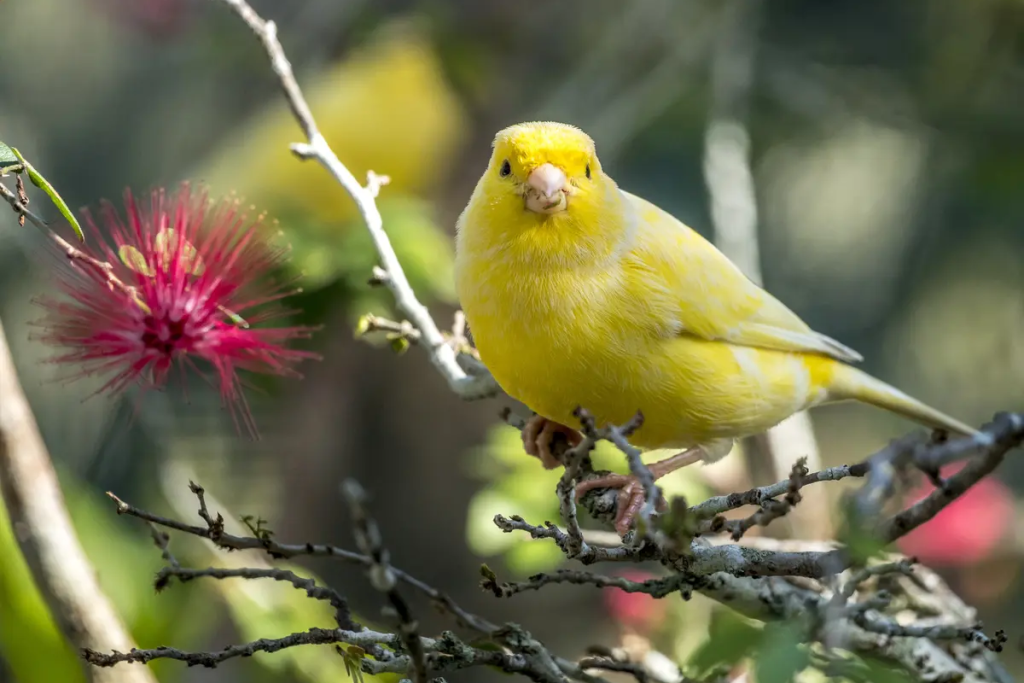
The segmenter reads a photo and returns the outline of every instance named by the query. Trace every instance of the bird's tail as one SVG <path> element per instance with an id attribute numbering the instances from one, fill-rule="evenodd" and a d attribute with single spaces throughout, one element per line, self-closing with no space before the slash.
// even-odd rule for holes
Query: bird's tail
<path id="1" fill-rule="evenodd" d="M 854 367 L 840 363 L 835 363 L 834 374 L 829 385 L 829 400 L 856 400 L 885 409 L 930 427 L 942 429 L 956 434 L 967 435 L 978 434 L 977 430 L 935 409 Z"/>

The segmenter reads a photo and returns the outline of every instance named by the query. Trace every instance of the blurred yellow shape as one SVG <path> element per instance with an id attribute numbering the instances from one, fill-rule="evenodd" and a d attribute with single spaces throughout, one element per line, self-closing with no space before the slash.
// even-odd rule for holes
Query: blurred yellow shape
<path id="1" fill-rule="evenodd" d="M 320 130 L 341 161 L 362 181 L 369 169 L 390 176 L 392 180 L 384 195 L 410 194 L 424 196 L 443 178 L 456 150 L 465 137 L 466 119 L 462 106 L 446 81 L 440 63 L 424 32 L 412 22 L 400 21 L 388 25 L 346 59 L 313 76 L 297 75 Z M 306 141 L 283 98 L 276 94 L 273 101 L 243 127 L 208 160 L 197 175 L 219 193 L 234 191 L 273 213 L 287 207 L 301 210 L 320 223 L 337 224 L 357 216 L 354 204 L 328 172 L 317 163 L 300 163 L 289 150 L 290 143 Z"/>

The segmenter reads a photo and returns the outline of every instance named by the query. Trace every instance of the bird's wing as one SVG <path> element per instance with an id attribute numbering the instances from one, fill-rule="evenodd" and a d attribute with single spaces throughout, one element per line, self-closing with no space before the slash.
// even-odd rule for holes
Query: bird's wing
<path id="1" fill-rule="evenodd" d="M 640 232 L 632 250 L 640 267 L 649 271 L 643 275 L 663 284 L 659 298 L 667 297 L 666 304 L 676 311 L 679 332 L 711 340 L 727 341 L 738 345 L 786 351 L 819 353 L 847 362 L 863 360 L 858 352 L 827 336 L 816 332 L 786 306 L 749 279 L 726 257 L 698 233 L 646 200 L 624 193 L 638 212 Z"/>

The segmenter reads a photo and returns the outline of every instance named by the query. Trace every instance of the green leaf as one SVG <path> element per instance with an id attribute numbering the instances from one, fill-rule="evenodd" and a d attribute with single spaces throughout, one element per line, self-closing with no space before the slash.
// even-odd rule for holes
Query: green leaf
<path id="1" fill-rule="evenodd" d="M 18 160 L 24 167 L 32 183 L 45 192 L 63 216 L 73 228 L 80 241 L 85 242 L 85 237 L 83 231 L 77 220 L 64 201 L 50 183 L 28 162 L 24 158 L 16 148 L 7 148 L 16 156 Z"/>
<path id="2" fill-rule="evenodd" d="M 713 613 L 707 640 L 692 654 L 686 667 L 693 670 L 701 679 L 718 668 L 730 668 L 751 654 L 764 638 L 764 629 L 756 627 L 733 611 L 728 609 L 718 609 Z"/>
<path id="3" fill-rule="evenodd" d="M 10 147 L 0 141 L 0 176 L 4 176 L 9 168 L 20 166 L 21 163 Z"/>
<path id="4" fill-rule="evenodd" d="M 795 680 L 797 674 L 807 668 L 810 663 L 810 653 L 803 645 L 806 638 L 805 630 L 800 623 L 773 624 L 765 629 L 764 637 L 753 660 L 753 669 L 758 683 L 789 683 Z"/>

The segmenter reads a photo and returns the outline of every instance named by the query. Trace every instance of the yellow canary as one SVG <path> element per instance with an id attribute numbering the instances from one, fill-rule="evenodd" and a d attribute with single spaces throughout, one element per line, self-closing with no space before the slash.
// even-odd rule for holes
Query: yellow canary
<path id="1" fill-rule="evenodd" d="M 552 434 L 559 430 L 575 441 L 573 410 L 582 405 L 602 424 L 626 422 L 640 409 L 645 421 L 630 441 L 643 448 L 690 449 L 651 467 L 656 477 L 698 460 L 713 461 L 728 453 L 734 439 L 766 430 L 796 412 L 823 403 L 853 399 L 872 404 L 930 426 L 972 435 L 973 429 L 846 363 L 862 360 L 857 352 L 812 329 L 787 307 L 751 281 L 706 239 L 658 207 L 621 189 L 603 170 L 592 139 L 574 126 L 548 122 L 516 124 L 497 133 L 490 161 L 457 225 L 456 288 L 481 358 L 505 391 L 538 413 L 524 431 L 525 448 L 551 468 L 557 463 L 548 450 Z M 639 506 L 637 481 L 615 475 L 585 485 L 621 487 L 618 527 L 623 532 Z"/>

